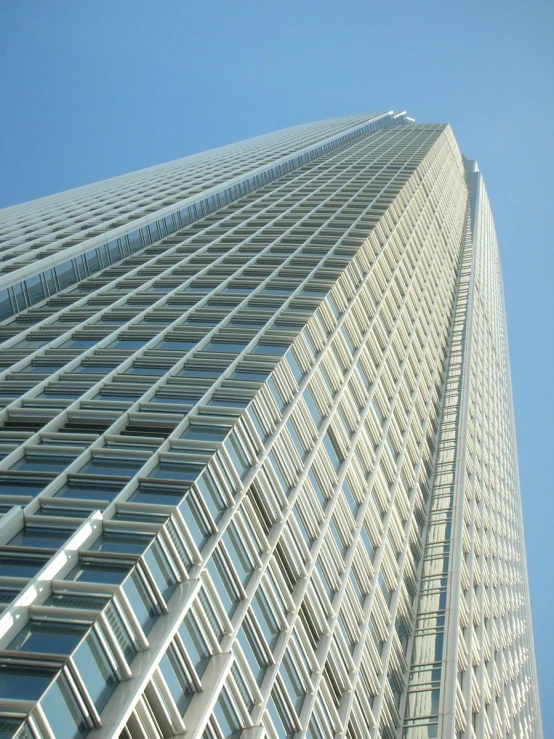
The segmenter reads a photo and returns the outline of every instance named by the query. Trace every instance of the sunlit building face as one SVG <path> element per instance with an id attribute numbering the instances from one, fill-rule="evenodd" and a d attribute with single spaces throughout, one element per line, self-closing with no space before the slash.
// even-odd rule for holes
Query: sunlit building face
<path id="1" fill-rule="evenodd" d="M 351 116 L 300 126 L 3 210 L 0 214 L 0 595 L 0 734 L 21 739 L 144 738 L 347 739 L 542 737 L 533 651 L 499 256 L 489 202 L 477 164 L 462 158 L 449 125 L 415 123 L 405 113 Z"/>

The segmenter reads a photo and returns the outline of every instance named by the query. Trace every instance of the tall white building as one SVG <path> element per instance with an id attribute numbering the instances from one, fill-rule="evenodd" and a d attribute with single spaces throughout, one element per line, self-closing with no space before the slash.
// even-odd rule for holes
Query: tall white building
<path id="1" fill-rule="evenodd" d="M 349 116 L 297 127 L 7 209 L 0 213 L 0 601 L 0 736 L 27 739 L 129 738 L 354 739 L 540 739 L 542 734 L 532 640 L 500 267 L 492 215 L 478 166 L 462 158 L 448 124 L 415 124 L 405 113 Z"/>

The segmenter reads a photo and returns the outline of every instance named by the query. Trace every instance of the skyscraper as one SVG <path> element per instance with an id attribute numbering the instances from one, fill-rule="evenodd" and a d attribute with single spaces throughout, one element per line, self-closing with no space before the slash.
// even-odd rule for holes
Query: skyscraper
<path id="1" fill-rule="evenodd" d="M 39 739 L 182 737 L 192 739 L 348 738 L 467 739 L 542 737 L 526 573 L 500 265 L 490 207 L 478 166 L 462 157 L 448 125 L 414 123 L 405 113 L 353 116 L 300 126 L 4 210 L 1 216 L 1 261 L 0 570 L 0 735 Z"/>

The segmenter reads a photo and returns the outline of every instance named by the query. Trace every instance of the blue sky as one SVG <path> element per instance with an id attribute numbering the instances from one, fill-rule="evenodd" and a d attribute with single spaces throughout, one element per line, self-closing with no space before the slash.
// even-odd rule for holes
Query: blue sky
<path id="1" fill-rule="evenodd" d="M 298 123 L 357 112 L 405 109 L 419 121 L 450 121 L 463 153 L 480 162 L 494 211 L 504 270 L 528 560 L 545 736 L 554 736 L 554 641 L 550 636 L 554 613 L 554 500 L 552 479 L 554 396 L 552 388 L 554 293 L 553 289 L 554 55 L 554 5 L 546 0 L 519 1 L 468 0 L 464 3 L 398 0 L 394 3 L 348 0 L 204 0 L 198 4 L 181 0 L 76 0 L 20 1 L 3 3 L 0 35 L 2 134 L 0 145 L 0 207 L 69 188 Z"/>

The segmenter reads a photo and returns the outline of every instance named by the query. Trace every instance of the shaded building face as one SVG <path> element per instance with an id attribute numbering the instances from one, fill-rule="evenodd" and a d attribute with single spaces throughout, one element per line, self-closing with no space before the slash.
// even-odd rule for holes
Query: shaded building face
<path id="1" fill-rule="evenodd" d="M 403 113 L 353 116 L 297 127 L 8 209 L 1 213 L 0 346 L 0 596 L 6 607 L 0 617 L 0 726 L 7 737 L 56 737 L 319 738 L 541 736 L 527 587 L 498 250 L 486 192 L 476 164 L 463 159 L 448 125 L 416 124 Z"/>

